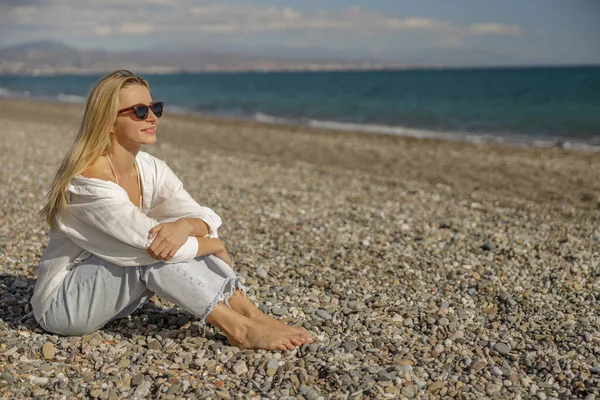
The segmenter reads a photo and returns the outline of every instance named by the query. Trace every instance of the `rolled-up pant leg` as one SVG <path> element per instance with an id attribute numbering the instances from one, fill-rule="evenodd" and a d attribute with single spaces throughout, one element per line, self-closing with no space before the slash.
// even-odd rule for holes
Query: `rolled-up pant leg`
<path id="1" fill-rule="evenodd" d="M 237 288 L 245 294 L 246 289 L 241 280 L 227 263 L 213 255 L 199 257 L 182 263 L 170 264 L 162 263 L 141 267 L 142 277 L 148 288 L 162 298 L 177 305 L 196 316 L 203 322 L 219 301 L 229 306 L 228 299 Z"/>
<path id="2" fill-rule="evenodd" d="M 123 267 L 112 264 L 95 256 L 91 256 L 82 264 L 73 269 L 63 281 L 49 307 L 38 321 L 45 330 L 58 334 L 68 336 L 88 334 L 100 328 L 113 319 L 125 317 L 131 313 L 155 293 L 198 317 L 202 322 L 220 300 L 228 305 L 227 300 L 236 288 L 244 292 L 246 288 L 241 284 L 241 280 L 225 262 L 210 254 L 177 264 L 157 263 L 149 266 L 133 267 Z"/>

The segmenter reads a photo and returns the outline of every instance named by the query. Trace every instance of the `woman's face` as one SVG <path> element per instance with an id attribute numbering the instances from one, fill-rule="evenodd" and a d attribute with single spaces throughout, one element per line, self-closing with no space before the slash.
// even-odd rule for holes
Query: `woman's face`
<path id="1" fill-rule="evenodd" d="M 140 120 L 135 114 L 133 110 L 120 113 L 117 117 L 115 125 L 115 133 L 117 141 L 126 149 L 132 145 L 152 144 L 157 142 L 156 131 L 159 121 L 157 116 L 149 109 L 148 115 L 145 120 Z M 133 84 L 122 88 L 119 93 L 119 110 L 141 104 L 148 106 L 153 101 L 149 91 L 144 85 Z"/>

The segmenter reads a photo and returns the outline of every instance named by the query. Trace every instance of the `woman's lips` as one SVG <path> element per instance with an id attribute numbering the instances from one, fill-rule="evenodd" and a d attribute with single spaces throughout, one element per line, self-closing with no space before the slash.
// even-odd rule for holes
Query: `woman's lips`
<path id="1" fill-rule="evenodd" d="M 155 134 L 156 132 L 156 127 L 150 127 L 152 128 L 147 128 L 142 130 L 142 131 L 147 133 L 150 134 Z"/>

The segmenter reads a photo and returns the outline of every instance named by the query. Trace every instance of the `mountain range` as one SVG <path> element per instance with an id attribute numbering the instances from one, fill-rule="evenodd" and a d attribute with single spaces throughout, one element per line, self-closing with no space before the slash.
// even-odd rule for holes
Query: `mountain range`
<path id="1" fill-rule="evenodd" d="M 354 57 L 350 51 L 327 51 L 323 49 L 306 49 L 294 52 L 284 48 L 256 48 L 249 52 L 224 52 L 202 49 L 196 49 L 125 51 L 113 51 L 82 49 L 53 41 L 38 41 L 0 48 L 0 73 L 9 74 L 43 75 L 64 74 L 85 74 L 102 73 L 118 69 L 129 69 L 142 73 L 162 73 L 216 71 L 233 71 L 322 70 L 434 67 L 498 66 L 523 65 L 528 62 L 506 55 L 484 50 L 462 49 L 426 49 L 410 51 L 381 58 Z"/>

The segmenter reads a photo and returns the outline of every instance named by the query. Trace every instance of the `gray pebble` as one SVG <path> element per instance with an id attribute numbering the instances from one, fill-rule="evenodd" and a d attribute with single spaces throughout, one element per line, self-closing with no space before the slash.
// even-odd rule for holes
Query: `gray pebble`
<path id="1" fill-rule="evenodd" d="M 9 383 L 14 381 L 14 379 L 12 375 L 7 371 L 5 371 L 0 375 L 0 379 L 4 380 Z"/>
<path id="2" fill-rule="evenodd" d="M 413 386 L 404 386 L 401 390 L 402 395 L 403 395 L 409 398 L 413 398 L 415 395 L 415 391 Z"/>
<path id="3" fill-rule="evenodd" d="M 282 316 L 288 314 L 288 313 L 287 309 L 279 307 L 274 307 L 271 311 L 272 314 L 276 316 Z"/>
<path id="4" fill-rule="evenodd" d="M 237 363 L 232 367 L 233 372 L 237 375 L 242 375 L 248 372 L 248 368 L 245 362 L 243 361 L 241 361 Z"/>
<path id="5" fill-rule="evenodd" d="M 279 368 L 279 362 L 278 360 L 273 358 L 269 360 L 266 366 L 267 370 L 267 376 L 274 376 Z"/>
<path id="6" fill-rule="evenodd" d="M 256 270 L 256 274 L 260 277 L 264 279 L 265 278 L 267 278 L 268 274 L 268 273 L 264 268 L 260 267 L 259 266 Z"/>
<path id="7" fill-rule="evenodd" d="M 503 385 L 499 383 L 488 382 L 485 388 L 486 392 L 489 396 L 493 396 L 501 391 Z"/>
<path id="8" fill-rule="evenodd" d="M 319 397 L 319 393 L 316 391 L 312 389 L 308 391 L 305 396 L 307 400 L 315 400 Z"/>
<path id="9" fill-rule="evenodd" d="M 322 309 L 320 309 L 316 311 L 316 315 L 325 320 L 331 320 L 332 318 L 332 316 L 326 311 Z"/>
<path id="10" fill-rule="evenodd" d="M 355 341 L 345 341 L 342 345 L 347 352 L 351 352 L 355 350 L 359 347 L 357 342 Z"/>
<path id="11" fill-rule="evenodd" d="M 499 342 L 494 345 L 494 350 L 496 350 L 499 354 L 504 355 L 509 355 L 510 353 L 510 349 L 506 344 Z"/>
<path id="12" fill-rule="evenodd" d="M 139 385 L 134 392 L 133 395 L 132 399 L 135 400 L 142 400 L 146 398 L 150 392 L 151 384 L 149 381 L 145 381 Z"/>

